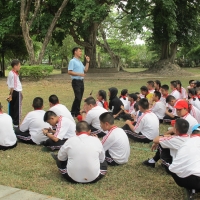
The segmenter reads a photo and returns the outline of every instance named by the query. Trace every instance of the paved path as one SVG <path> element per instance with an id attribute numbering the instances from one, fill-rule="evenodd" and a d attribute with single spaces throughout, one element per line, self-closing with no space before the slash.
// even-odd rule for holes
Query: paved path
<path id="1" fill-rule="evenodd" d="M 43 195 L 36 193 L 25 190 L 23 190 L 16 188 L 9 187 L 1 185 L 0 186 L 0 200 L 63 200 L 61 199 L 49 196 Z"/>

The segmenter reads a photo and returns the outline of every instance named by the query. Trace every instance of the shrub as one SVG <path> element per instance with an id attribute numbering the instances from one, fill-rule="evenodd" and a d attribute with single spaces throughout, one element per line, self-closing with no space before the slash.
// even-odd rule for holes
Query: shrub
<path id="1" fill-rule="evenodd" d="M 32 79 L 36 79 L 36 80 L 49 76 L 50 74 L 53 70 L 53 66 L 43 65 L 35 65 L 31 66 L 21 66 L 21 68 L 19 72 L 20 77 L 30 77 Z M 8 68 L 11 69 L 11 67 Z"/>

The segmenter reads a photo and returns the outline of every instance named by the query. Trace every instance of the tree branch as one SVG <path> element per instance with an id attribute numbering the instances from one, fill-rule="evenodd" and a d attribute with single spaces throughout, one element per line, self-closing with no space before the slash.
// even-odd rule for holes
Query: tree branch
<path id="1" fill-rule="evenodd" d="M 28 23 L 29 27 L 29 29 L 32 25 L 32 24 L 36 17 L 40 7 L 40 0 L 36 0 L 35 4 L 35 8 L 34 13 L 32 17 Z"/>

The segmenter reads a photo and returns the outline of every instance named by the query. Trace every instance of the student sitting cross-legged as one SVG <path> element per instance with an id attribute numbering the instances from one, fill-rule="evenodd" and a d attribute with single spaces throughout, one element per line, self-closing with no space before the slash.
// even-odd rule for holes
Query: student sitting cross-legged
<path id="1" fill-rule="evenodd" d="M 7 114 L 3 112 L 3 107 L 0 102 L 0 137 L 1 135 L 0 144 L 0 150 L 6 151 L 5 150 L 11 149 L 17 146 L 17 139 L 15 134 L 13 128 L 12 118 Z"/>
<path id="2" fill-rule="evenodd" d="M 187 189 L 190 195 L 194 192 L 200 192 L 200 124 L 197 124 L 197 125 L 193 127 L 193 129 L 192 133 L 190 137 L 179 149 L 177 153 L 175 158 L 172 163 L 169 167 L 169 169 L 173 178 L 177 185 L 178 185 Z M 194 198 L 189 198 L 192 199 Z"/>
<path id="3" fill-rule="evenodd" d="M 100 120 L 101 126 L 104 131 L 108 131 L 107 135 L 103 137 L 102 143 L 106 156 L 106 160 L 108 164 L 113 166 L 121 164 L 124 164 L 128 162 L 128 160 L 130 153 L 130 147 L 128 138 L 126 134 L 123 130 L 124 129 L 118 128 L 118 127 L 114 125 L 114 118 L 112 114 L 113 113 L 107 112 L 102 114 L 101 114 L 99 118 Z"/>
<path id="4" fill-rule="evenodd" d="M 152 141 L 155 137 L 159 135 L 159 122 L 158 118 L 154 113 L 149 110 L 149 103 L 147 99 L 143 98 L 144 99 L 139 100 L 138 104 L 139 106 L 139 110 L 143 113 L 137 121 L 136 125 L 134 126 L 132 122 L 133 121 L 128 120 L 125 122 L 125 126 L 122 127 L 122 129 L 124 129 L 128 136 L 130 138 L 137 142 L 141 142 L 148 143 Z"/>
<path id="5" fill-rule="evenodd" d="M 54 112 L 55 114 L 56 112 L 56 115 L 65 117 L 69 119 L 73 122 L 75 123 L 75 121 L 71 114 L 71 113 L 65 105 L 59 103 L 59 100 L 57 96 L 55 95 L 51 95 L 49 98 L 49 102 L 50 108 L 49 110 Z"/>
<path id="6" fill-rule="evenodd" d="M 56 130 L 53 130 L 50 128 L 43 129 L 43 134 L 49 138 L 45 141 L 41 143 L 43 145 L 50 148 L 51 150 L 60 149 L 61 146 L 65 143 L 68 138 L 75 136 L 75 123 L 73 122 L 69 119 L 61 116 L 57 116 L 53 111 L 47 111 L 44 116 L 44 121 L 49 123 L 51 126 L 56 127 Z"/>
<path id="7" fill-rule="evenodd" d="M 173 136 L 171 135 L 157 136 L 153 141 L 152 150 L 158 149 L 154 157 L 143 162 L 144 165 L 155 168 L 155 164 L 160 158 L 162 162 L 162 163 L 165 168 L 167 172 L 169 172 L 168 168 L 172 162 L 172 161 L 176 156 L 178 150 L 184 142 L 188 140 L 190 136 L 187 134 L 189 127 L 189 122 L 184 119 L 176 119 L 176 122 L 174 128 L 174 134 Z"/>
<path id="8" fill-rule="evenodd" d="M 24 119 L 20 125 L 19 128 L 15 128 L 15 133 L 18 139 L 23 142 L 29 144 L 38 144 L 38 145 L 42 142 L 48 139 L 48 138 L 43 134 L 42 129 L 51 127 L 50 126 L 49 124 L 43 121 L 44 116 L 45 112 L 43 109 L 43 99 L 40 97 L 35 97 L 33 101 L 32 106 L 34 110 L 30 112 L 26 115 Z"/>
<path id="9" fill-rule="evenodd" d="M 105 176 L 107 172 L 107 164 L 105 160 L 105 153 L 102 145 L 100 141 L 97 137 L 90 135 L 90 127 L 88 123 L 84 121 L 79 121 L 76 126 L 76 136 L 69 138 L 61 148 L 58 153 L 58 155 L 51 153 L 52 157 L 56 160 L 57 166 L 63 177 L 68 181 L 74 183 L 92 183 L 96 182 Z"/>
<path id="10" fill-rule="evenodd" d="M 79 112 L 82 114 L 82 120 L 86 121 L 91 127 L 91 134 L 95 134 L 99 137 L 102 137 L 106 135 L 106 134 L 102 129 L 100 126 L 100 123 L 99 116 L 103 113 L 108 111 L 104 108 L 96 105 L 96 101 L 93 97 L 89 97 L 84 100 L 84 109 Z"/>

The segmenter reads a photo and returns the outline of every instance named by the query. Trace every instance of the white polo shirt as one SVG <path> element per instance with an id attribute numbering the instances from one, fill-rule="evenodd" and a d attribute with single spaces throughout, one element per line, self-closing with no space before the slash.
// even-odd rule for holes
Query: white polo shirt
<path id="1" fill-rule="evenodd" d="M 200 110 L 200 102 L 198 98 L 197 99 L 197 96 L 195 100 L 191 99 L 189 100 L 190 104 L 191 104 L 196 107 L 196 108 Z"/>
<path id="2" fill-rule="evenodd" d="M 20 82 L 18 73 L 16 73 L 16 72 L 12 70 L 12 71 L 9 72 L 7 79 L 7 84 L 10 90 L 12 87 L 14 90 L 19 92 L 22 91 L 22 87 L 21 82 Z"/>
<path id="3" fill-rule="evenodd" d="M 171 95 L 175 97 L 175 99 L 179 100 L 177 99 L 181 99 L 181 95 L 179 91 L 176 89 L 172 91 L 170 95 Z"/>
<path id="4" fill-rule="evenodd" d="M 194 175 L 200 177 L 200 137 L 196 136 L 191 138 L 182 145 L 178 151 L 176 156 L 172 163 L 169 167 L 169 170 L 174 173 L 178 176 L 182 178 L 189 177 L 187 176 Z"/>
<path id="5" fill-rule="evenodd" d="M 196 108 L 196 107 L 191 104 L 190 114 L 196 119 L 199 124 L 200 122 L 200 110 Z"/>
<path id="6" fill-rule="evenodd" d="M 152 140 L 159 135 L 159 122 L 158 118 L 154 113 L 150 111 L 146 111 L 146 112 L 142 114 L 142 116 L 138 119 L 137 123 L 134 128 L 134 132 L 139 133 L 141 132 L 144 136 L 150 140 Z"/>
<path id="7" fill-rule="evenodd" d="M 181 94 L 181 99 L 188 99 L 188 95 L 186 89 L 183 87 L 181 87 L 181 91 L 180 96 Z"/>
<path id="8" fill-rule="evenodd" d="M 163 119 L 165 115 L 166 110 L 166 106 L 163 102 L 159 100 L 160 101 L 155 102 L 153 106 L 150 110 L 159 118 L 157 119 Z"/>
<path id="9" fill-rule="evenodd" d="M 108 150 L 110 155 L 116 163 L 121 164 L 127 163 L 130 153 L 130 146 L 129 141 L 127 135 L 124 131 L 124 130 L 115 126 L 108 132 L 108 134 L 107 135 L 103 137 L 102 144 L 105 152 L 106 151 Z"/>
<path id="10" fill-rule="evenodd" d="M 66 161 L 68 158 L 67 167 L 67 172 L 70 177 L 74 180 L 81 183 L 85 183 L 90 182 L 94 180 L 99 176 L 100 172 L 100 163 L 104 162 L 105 158 L 105 153 L 103 149 L 103 147 L 99 139 L 95 137 L 87 135 L 88 134 L 80 134 L 82 135 L 72 137 L 68 139 L 65 143 L 60 149 L 58 153 L 58 159 L 61 161 Z"/>
<path id="11" fill-rule="evenodd" d="M 161 137 L 159 140 L 160 145 L 164 148 L 166 148 L 170 149 L 170 154 L 174 160 L 174 157 L 175 159 L 178 150 L 182 145 L 185 142 L 190 138 L 189 134 L 180 134 L 182 135 L 177 135 L 165 137 Z"/>
<path id="12" fill-rule="evenodd" d="M 62 116 L 67 118 L 71 120 L 75 123 L 75 121 L 67 107 L 61 104 L 57 104 L 53 106 L 48 110 L 55 112 L 54 113 L 58 116 Z"/>
<path id="13" fill-rule="evenodd" d="M 21 132 L 29 131 L 29 133 L 31 136 L 32 141 L 37 144 L 39 144 L 43 141 L 45 141 L 49 138 L 48 137 L 44 135 L 42 129 L 51 127 L 51 125 L 45 122 L 44 121 L 44 117 L 45 111 L 43 110 L 35 110 L 30 112 L 29 112 L 25 117 L 21 124 L 19 128 Z"/>
<path id="14" fill-rule="evenodd" d="M 129 110 L 129 106 L 130 102 L 128 101 L 128 97 L 126 97 L 125 101 L 123 97 L 118 98 L 121 100 L 124 106 L 125 111 L 126 110 Z"/>
<path id="15" fill-rule="evenodd" d="M 189 128 L 187 134 L 191 134 L 192 132 L 192 130 L 193 126 L 198 124 L 197 120 L 191 115 L 189 113 L 184 116 L 180 118 L 187 120 L 185 121 L 188 121 L 189 125 Z"/>
<path id="16" fill-rule="evenodd" d="M 61 140 L 66 139 L 67 139 L 76 135 L 75 129 L 76 131 L 76 127 L 75 123 L 68 119 L 68 118 L 60 116 L 57 124 L 56 131 L 54 135 L 56 137 Z"/>
<path id="17" fill-rule="evenodd" d="M 0 113 L 0 137 L 1 137 L 0 141 L 0 145 L 3 146 L 7 147 L 12 146 L 17 142 L 17 139 L 13 129 L 13 126 L 12 119 L 8 114 L 4 113 Z"/>
<path id="18" fill-rule="evenodd" d="M 88 124 L 99 130 L 103 131 L 100 126 L 100 122 L 99 117 L 102 113 L 108 112 L 107 110 L 102 107 L 98 106 L 93 107 L 91 110 L 90 110 L 87 112 L 85 120 Z"/>

